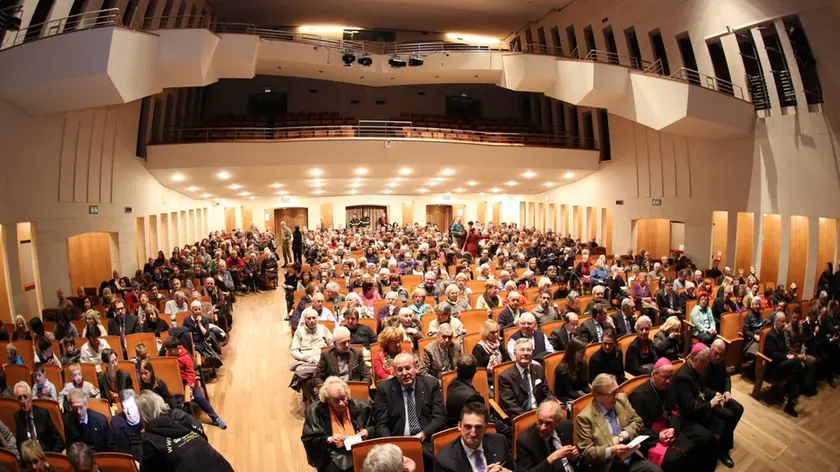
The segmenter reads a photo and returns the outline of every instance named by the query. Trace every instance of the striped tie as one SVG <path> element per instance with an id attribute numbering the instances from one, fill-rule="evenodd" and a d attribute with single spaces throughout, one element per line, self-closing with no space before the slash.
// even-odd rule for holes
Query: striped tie
<path id="1" fill-rule="evenodd" d="M 408 418 L 410 435 L 414 435 L 421 432 L 421 428 L 416 407 L 414 396 L 414 388 L 413 387 L 405 389 L 404 393 L 406 396 L 406 402 L 408 414 Z"/>

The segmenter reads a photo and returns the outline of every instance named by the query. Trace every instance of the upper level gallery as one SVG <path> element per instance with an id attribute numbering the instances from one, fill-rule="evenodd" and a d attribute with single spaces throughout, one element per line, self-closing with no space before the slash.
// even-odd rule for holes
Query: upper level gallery
<path id="1" fill-rule="evenodd" d="M 428 43 L 390 43 L 346 40 L 296 32 L 260 28 L 253 25 L 209 22 L 202 17 L 167 18 L 125 21 L 127 15 L 118 9 L 85 12 L 3 33 L 0 70 L 12 72 L 0 75 L 0 98 L 33 116 L 130 102 L 171 88 L 204 86 L 225 78 L 252 78 L 258 74 L 312 78 L 381 87 L 390 85 L 471 83 L 490 84 L 516 91 L 536 92 L 574 105 L 603 108 L 611 113 L 657 130 L 706 139 L 725 139 L 750 133 L 755 123 L 755 111 L 749 97 L 742 88 L 716 78 L 682 70 L 672 75 L 665 74 L 660 61 L 649 62 L 594 49 L 582 54 L 575 51 L 567 56 L 546 48 L 508 48 L 467 37 Z"/>

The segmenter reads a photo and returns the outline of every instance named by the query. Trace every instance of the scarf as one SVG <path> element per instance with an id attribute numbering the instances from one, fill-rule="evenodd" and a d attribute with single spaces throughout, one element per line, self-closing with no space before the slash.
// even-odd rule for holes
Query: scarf
<path id="1" fill-rule="evenodd" d="M 498 297 L 496 297 L 490 298 L 487 293 L 486 291 L 482 296 L 488 307 L 491 309 L 497 308 L 499 304 L 498 301 Z"/>
<path id="2" fill-rule="evenodd" d="M 480 340 L 478 344 L 482 346 L 486 353 L 490 356 L 487 368 L 492 369 L 503 362 L 503 357 L 500 351 L 500 343 L 499 341 L 492 343 L 486 340 Z"/>
<path id="3" fill-rule="evenodd" d="M 349 410 L 349 404 L 340 420 L 339 419 L 337 413 L 333 410 L 332 406 L 328 405 L 330 413 L 332 432 L 332 436 L 342 436 L 345 438 L 355 435 L 355 430 L 352 423 Z M 344 446 L 343 440 L 336 443 L 336 448 L 341 448 Z"/>

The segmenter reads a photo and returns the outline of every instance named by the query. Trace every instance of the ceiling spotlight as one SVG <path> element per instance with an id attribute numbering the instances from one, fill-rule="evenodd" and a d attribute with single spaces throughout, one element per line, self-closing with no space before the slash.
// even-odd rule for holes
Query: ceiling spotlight
<path id="1" fill-rule="evenodd" d="M 426 193 L 428 190 L 425 188 L 421 188 L 417 190 L 419 191 L 418 192 L 422 193 Z"/>
<path id="2" fill-rule="evenodd" d="M 545 182 L 543 185 L 547 187 L 551 187 L 554 186 L 554 183 L 549 181 L 550 182 Z"/>
<path id="3" fill-rule="evenodd" d="M 226 171 L 221 171 L 217 173 L 217 178 L 222 180 L 226 180 L 230 178 L 230 173 Z"/>
<path id="4" fill-rule="evenodd" d="M 441 175 L 445 176 L 449 176 L 454 175 L 455 171 L 452 169 L 448 168 L 441 170 Z"/>
<path id="5" fill-rule="evenodd" d="M 365 175 L 368 173 L 368 169 L 366 168 L 358 168 L 355 172 L 355 174 L 360 176 Z"/>
<path id="6" fill-rule="evenodd" d="M 402 175 L 409 175 L 412 173 L 412 169 L 406 167 L 399 169 L 399 174 Z"/>
<path id="7" fill-rule="evenodd" d="M 501 190 L 500 188 L 494 187 L 495 188 L 491 188 L 490 191 L 495 193 L 499 193 Z"/>
<path id="8" fill-rule="evenodd" d="M 204 193 L 200 196 L 203 198 L 208 198 L 212 197 L 212 195 L 208 193 Z"/>
<path id="9" fill-rule="evenodd" d="M 177 173 L 173 175 L 172 176 L 172 180 L 178 182 L 180 182 L 184 180 L 185 178 L 183 174 Z"/>
<path id="10" fill-rule="evenodd" d="M 409 60 L 408 65 L 412 67 L 422 66 L 424 64 L 424 60 L 417 55 L 412 55 Z"/>
<path id="11" fill-rule="evenodd" d="M 469 180 L 471 181 L 467 181 L 466 184 L 470 186 L 474 186 L 477 185 L 477 182 L 473 180 Z"/>
<path id="12" fill-rule="evenodd" d="M 456 188 L 455 191 L 461 193 L 465 191 L 464 189 L 459 187 L 460 188 Z"/>
<path id="13" fill-rule="evenodd" d="M 318 176 L 322 175 L 322 170 L 318 168 L 313 168 L 312 170 L 311 168 L 310 174 L 317 177 Z"/>
<path id="14" fill-rule="evenodd" d="M 372 59 L 368 53 L 364 53 L 358 60 L 358 64 L 365 67 L 370 67 L 372 64 Z"/>
<path id="15" fill-rule="evenodd" d="M 284 185 L 278 183 L 274 183 L 269 187 L 276 188 L 280 188 Z"/>
<path id="16" fill-rule="evenodd" d="M 188 191 L 193 192 L 199 190 L 199 188 L 194 186 L 191 186 L 187 188 Z"/>
<path id="17" fill-rule="evenodd" d="M 245 197 L 245 196 L 249 196 L 250 194 L 250 192 L 244 191 L 242 192 L 240 192 L 239 195 Z"/>
<path id="18" fill-rule="evenodd" d="M 249 198 L 248 196 L 249 200 L 254 200 L 258 197 L 254 196 L 250 196 Z"/>
<path id="19" fill-rule="evenodd" d="M 389 60 L 389 65 L 393 68 L 401 68 L 406 66 L 407 65 L 406 61 L 402 59 L 399 56 L 395 55 Z"/>
<path id="20" fill-rule="evenodd" d="M 536 176 L 536 173 L 530 170 L 525 172 L 522 175 L 522 177 L 527 178 L 532 178 Z"/>
<path id="21" fill-rule="evenodd" d="M 513 186 L 517 185 L 517 182 L 515 181 L 510 181 L 506 182 L 506 185 L 509 186 Z"/>
<path id="22" fill-rule="evenodd" d="M 356 61 L 356 57 L 351 51 L 347 51 L 343 54 L 342 58 L 342 62 L 343 60 L 345 66 L 349 67 L 353 65 L 351 64 Z"/>
<path id="23" fill-rule="evenodd" d="M 567 172 L 563 174 L 563 177 L 566 179 L 570 179 L 574 177 L 574 174 L 571 172 Z"/>
<path id="24" fill-rule="evenodd" d="M 353 189 L 352 189 L 347 192 L 347 193 L 351 195 L 355 195 L 357 192 L 357 190 Z"/>
<path id="25" fill-rule="evenodd" d="M 288 192 L 284 191 L 280 191 L 275 193 L 278 195 L 283 196 L 288 195 Z"/>
<path id="26" fill-rule="evenodd" d="M 390 194 L 393 192 L 389 189 L 385 189 L 381 192 L 386 194 Z"/>
<path id="27" fill-rule="evenodd" d="M 319 180 L 317 180 L 313 182 L 312 186 L 318 188 L 323 187 L 323 182 Z"/>
<path id="28" fill-rule="evenodd" d="M 229 188 L 233 190 L 236 190 L 242 188 L 242 186 L 238 184 L 233 184 L 228 187 Z"/>
<path id="29" fill-rule="evenodd" d="M 432 187 L 440 185 L 439 184 L 439 182 L 433 180 L 427 183 L 428 186 L 432 186 Z"/>
<path id="30" fill-rule="evenodd" d="M 324 193 L 324 191 L 319 189 L 312 192 L 316 195 L 320 195 Z"/>
<path id="31" fill-rule="evenodd" d="M 389 187 L 393 188 L 397 186 L 399 184 L 396 182 L 390 182 L 386 184 Z"/>
<path id="32" fill-rule="evenodd" d="M 399 177 L 396 177 L 392 179 L 393 181 L 398 183 L 402 181 L 403 180 Z"/>

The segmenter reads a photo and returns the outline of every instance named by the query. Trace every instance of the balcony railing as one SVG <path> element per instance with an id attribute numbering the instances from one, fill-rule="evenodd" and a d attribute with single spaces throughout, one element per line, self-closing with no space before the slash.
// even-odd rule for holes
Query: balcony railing
<path id="1" fill-rule="evenodd" d="M 367 138 L 391 140 L 424 140 L 451 141 L 491 145 L 559 147 L 596 150 L 593 139 L 575 136 L 494 132 L 412 126 L 411 122 L 368 121 L 353 125 L 290 127 L 274 128 L 260 127 L 200 128 L 170 129 L 165 130 L 161 144 L 229 141 L 240 142 L 301 140 L 350 139 Z"/>
<path id="2" fill-rule="evenodd" d="M 30 25 L 25 28 L 14 31 L 6 31 L 0 48 L 4 49 L 39 39 L 59 35 L 66 32 L 83 30 L 108 26 L 120 26 L 122 17 L 119 8 L 113 8 L 82 13 L 41 23 Z"/>
<path id="3" fill-rule="evenodd" d="M 651 63 L 648 61 L 640 60 L 634 57 L 621 55 L 608 51 L 594 50 L 590 50 L 588 54 L 582 59 L 598 62 L 613 64 L 640 70 L 645 70 L 650 67 Z"/>
<path id="4" fill-rule="evenodd" d="M 687 82 L 723 93 L 744 101 L 749 101 L 741 87 L 723 79 L 701 73 L 701 72 L 683 67 L 674 72 L 671 76 L 671 78 Z"/>

